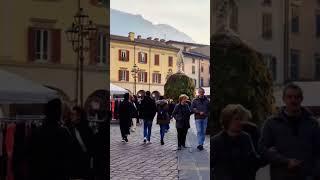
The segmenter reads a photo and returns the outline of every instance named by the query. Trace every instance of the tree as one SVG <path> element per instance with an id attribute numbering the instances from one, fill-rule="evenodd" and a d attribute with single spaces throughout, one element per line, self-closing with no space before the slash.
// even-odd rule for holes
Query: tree
<path id="1" fill-rule="evenodd" d="M 210 70 L 213 78 L 211 78 L 211 87 L 213 90 L 213 98 L 211 98 L 212 106 L 212 110 L 211 119 L 209 125 L 211 133 L 215 133 L 221 129 L 220 121 L 220 112 L 227 104 L 241 104 L 245 107 L 250 110 L 253 116 L 252 121 L 260 125 L 272 111 L 274 102 L 271 76 L 263 62 L 261 54 L 250 48 L 237 37 L 226 32 L 213 35 L 211 42 L 213 45 L 211 50 L 213 58 L 213 65 L 210 66 Z"/>
<path id="2" fill-rule="evenodd" d="M 183 73 L 179 72 L 168 77 L 167 81 L 164 86 L 165 96 L 172 99 L 176 102 L 178 102 L 178 99 L 181 94 L 185 94 L 188 95 L 191 100 L 195 95 L 195 85 L 193 81 L 193 80 Z"/>

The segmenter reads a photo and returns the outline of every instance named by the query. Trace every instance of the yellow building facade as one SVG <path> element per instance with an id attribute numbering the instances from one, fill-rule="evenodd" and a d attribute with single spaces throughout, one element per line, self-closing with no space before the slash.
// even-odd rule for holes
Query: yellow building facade
<path id="1" fill-rule="evenodd" d="M 15 0 L 0 1 L 0 65 L 2 69 L 15 73 L 40 84 L 52 87 L 61 90 L 72 102 L 76 97 L 75 93 L 76 69 L 77 56 L 73 49 L 71 44 L 67 39 L 65 32 L 74 22 L 74 16 L 78 10 L 78 1 L 44 0 L 27 0 L 23 1 Z M 98 26 L 99 33 L 88 53 L 85 53 L 84 64 L 84 101 L 97 90 L 105 90 L 108 88 L 107 81 L 109 73 L 109 62 L 108 58 L 109 48 L 108 44 L 109 28 L 109 9 L 98 0 L 80 0 L 80 5 L 89 16 L 90 20 Z"/>
<path id="2" fill-rule="evenodd" d="M 166 81 L 166 77 L 172 73 L 177 72 L 177 62 L 179 49 L 166 44 L 164 40 L 147 38 L 142 40 L 141 36 L 135 37 L 134 33 L 129 33 L 128 37 L 112 35 L 110 37 L 110 79 L 112 83 L 128 90 L 133 93 L 135 92 L 135 85 L 136 87 L 136 92 L 141 90 L 153 92 L 158 91 L 162 96 L 164 93 L 164 85 Z M 134 75 L 132 71 L 135 64 L 141 70 L 136 75 L 136 86 Z"/>

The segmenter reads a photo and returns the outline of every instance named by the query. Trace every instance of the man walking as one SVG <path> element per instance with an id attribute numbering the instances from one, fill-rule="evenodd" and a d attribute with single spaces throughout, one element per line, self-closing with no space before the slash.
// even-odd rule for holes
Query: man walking
<path id="1" fill-rule="evenodd" d="M 209 102 L 208 98 L 204 95 L 205 93 L 204 89 L 203 88 L 199 88 L 198 92 L 199 96 L 193 100 L 191 107 L 195 115 L 195 120 L 197 132 L 198 142 L 198 147 L 197 147 L 200 151 L 203 150 L 203 146 L 205 139 L 206 130 L 208 121 L 209 109 Z"/>
<path id="2" fill-rule="evenodd" d="M 144 143 L 150 143 L 151 133 L 152 126 L 153 120 L 156 114 L 157 110 L 155 101 L 149 96 L 151 95 L 150 91 L 145 92 L 145 96 L 141 102 L 141 116 L 144 122 Z"/>
<path id="3" fill-rule="evenodd" d="M 301 88 L 294 84 L 288 84 L 283 91 L 283 100 L 286 106 L 280 110 L 279 114 L 276 115 L 267 120 L 264 125 L 259 145 L 263 157 L 267 159 L 270 164 L 270 170 L 271 180 L 296 180 L 319 179 L 320 171 L 320 148 L 319 125 L 317 121 L 310 112 L 301 106 L 303 99 L 303 93 Z"/>

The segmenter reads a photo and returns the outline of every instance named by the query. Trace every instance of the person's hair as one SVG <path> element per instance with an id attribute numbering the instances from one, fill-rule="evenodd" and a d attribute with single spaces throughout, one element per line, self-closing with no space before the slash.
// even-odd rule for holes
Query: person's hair
<path id="1" fill-rule="evenodd" d="M 45 106 L 45 113 L 47 121 L 48 122 L 52 123 L 56 123 L 56 122 L 60 121 L 61 116 L 62 112 L 62 103 L 60 99 L 56 98 L 57 99 L 50 100 Z"/>
<path id="2" fill-rule="evenodd" d="M 186 94 L 182 94 L 181 96 L 180 94 L 178 101 L 179 99 L 179 103 L 181 103 L 183 99 L 188 99 L 189 98 Z"/>
<path id="3" fill-rule="evenodd" d="M 201 90 L 204 92 L 205 92 L 204 88 L 200 87 L 199 87 L 198 91 Z"/>
<path id="4" fill-rule="evenodd" d="M 129 95 L 130 97 L 129 93 L 125 93 L 124 96 L 124 100 L 129 100 Z"/>
<path id="5" fill-rule="evenodd" d="M 246 121 L 252 118 L 251 112 L 244 107 L 240 104 L 229 104 L 222 110 L 220 118 L 221 123 L 224 129 L 228 129 L 230 124 L 233 119 L 233 118 L 235 115 L 239 115 L 241 120 L 242 121 Z"/>
<path id="6" fill-rule="evenodd" d="M 283 99 L 285 97 L 288 90 L 290 89 L 297 90 L 299 94 L 300 97 L 303 98 L 303 92 L 300 86 L 297 85 L 293 83 L 288 83 L 290 84 L 287 84 L 283 90 L 283 96 L 282 94 Z"/>
<path id="7" fill-rule="evenodd" d="M 160 96 L 159 99 L 160 100 L 164 100 L 165 99 L 164 96 Z"/>
<path id="8" fill-rule="evenodd" d="M 150 91 L 146 91 L 145 94 L 147 96 L 151 96 L 151 92 Z"/>

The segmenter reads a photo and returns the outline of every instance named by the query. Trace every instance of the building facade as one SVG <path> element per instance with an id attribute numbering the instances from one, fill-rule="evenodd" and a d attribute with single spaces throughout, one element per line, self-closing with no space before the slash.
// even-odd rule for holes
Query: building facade
<path id="1" fill-rule="evenodd" d="M 163 95 L 164 93 L 164 85 L 166 81 L 166 77 L 171 74 L 177 72 L 177 62 L 179 49 L 166 44 L 163 40 L 147 38 L 149 39 L 144 39 L 140 36 L 135 37 L 135 35 L 132 31 L 127 37 L 112 35 L 110 37 L 110 79 L 112 83 L 128 90 L 133 93 L 136 93 L 141 90 L 153 92 L 158 92 Z M 135 81 L 134 74 L 131 72 L 135 64 L 139 68 L 139 72 L 136 73 L 136 84 Z"/>
<path id="2" fill-rule="evenodd" d="M 9 1 L 1 1 L 0 32 L 0 68 L 20 75 L 26 78 L 59 91 L 63 94 L 71 101 L 80 98 L 76 96 L 76 72 L 77 56 L 73 49 L 71 44 L 67 39 L 65 32 L 72 24 L 74 16 L 78 9 L 78 4 L 74 1 L 44 0 L 28 0 L 24 1 L 13 0 Z M 98 32 L 94 39 L 90 44 L 88 53 L 85 53 L 84 64 L 84 102 L 97 91 L 108 89 L 107 81 L 109 73 L 108 47 L 109 19 L 109 10 L 98 0 L 80 0 L 81 6 L 98 28 Z"/>

